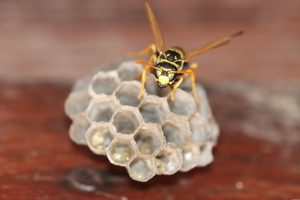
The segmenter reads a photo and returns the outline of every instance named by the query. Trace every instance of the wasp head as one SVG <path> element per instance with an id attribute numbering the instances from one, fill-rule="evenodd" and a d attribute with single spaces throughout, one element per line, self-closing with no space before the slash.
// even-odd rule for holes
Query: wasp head
<path id="1" fill-rule="evenodd" d="M 155 70 L 156 81 L 157 81 L 159 87 L 162 88 L 166 87 L 172 84 L 176 76 L 177 75 L 170 70 L 168 70 L 161 68 Z"/>

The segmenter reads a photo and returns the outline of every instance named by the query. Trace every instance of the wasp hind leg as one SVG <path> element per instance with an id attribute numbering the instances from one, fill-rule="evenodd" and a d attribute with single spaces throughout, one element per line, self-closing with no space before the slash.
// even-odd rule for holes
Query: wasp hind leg
<path id="1" fill-rule="evenodd" d="M 183 80 L 183 77 L 180 77 L 173 86 L 170 87 L 172 87 L 170 92 L 168 96 L 168 98 L 172 101 L 174 101 L 174 93 L 176 89 L 180 86 Z"/>

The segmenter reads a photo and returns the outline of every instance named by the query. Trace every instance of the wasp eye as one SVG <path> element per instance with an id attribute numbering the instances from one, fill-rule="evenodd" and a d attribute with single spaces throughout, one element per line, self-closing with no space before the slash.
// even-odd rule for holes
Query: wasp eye
<path id="1" fill-rule="evenodd" d="M 155 75 L 157 79 L 161 74 L 161 71 L 159 70 L 155 70 Z"/>
<path id="2" fill-rule="evenodd" d="M 174 77 L 175 79 L 175 74 L 173 73 L 168 73 L 169 80 L 172 81 L 173 81 Z"/>

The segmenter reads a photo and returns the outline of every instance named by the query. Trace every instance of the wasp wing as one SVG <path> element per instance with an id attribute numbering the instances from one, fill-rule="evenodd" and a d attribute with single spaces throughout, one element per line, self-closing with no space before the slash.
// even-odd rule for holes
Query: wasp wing
<path id="1" fill-rule="evenodd" d="M 152 31 L 154 34 L 156 42 L 157 49 L 160 51 L 162 51 L 164 48 L 164 43 L 159 27 L 155 17 L 151 8 L 148 2 L 145 3 L 146 6 L 147 14 L 150 24 Z"/>
<path id="2" fill-rule="evenodd" d="M 186 55 L 186 59 L 188 60 L 192 58 L 193 57 L 200 55 L 212 49 L 214 49 L 224 45 L 230 42 L 231 39 L 235 37 L 239 36 L 243 34 L 243 31 L 239 31 L 239 32 L 233 34 L 229 36 L 223 38 L 206 44 L 199 48 L 193 50 Z"/>

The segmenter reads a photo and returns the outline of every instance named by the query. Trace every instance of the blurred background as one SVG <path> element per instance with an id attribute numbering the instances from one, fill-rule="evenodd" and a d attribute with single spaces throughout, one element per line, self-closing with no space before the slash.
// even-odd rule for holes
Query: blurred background
<path id="1" fill-rule="evenodd" d="M 221 129 L 219 144 L 214 153 L 216 162 L 208 167 L 195 169 L 188 173 L 178 173 L 172 176 L 161 176 L 150 183 L 142 185 L 129 180 L 127 174 L 120 167 L 112 168 L 106 158 L 94 155 L 86 148 L 81 148 L 71 142 L 68 133 L 70 122 L 64 112 L 63 105 L 73 82 L 91 72 L 94 68 L 105 67 L 118 62 L 130 52 L 139 51 L 154 41 L 145 12 L 144 1 L 138 0 L 125 1 L 115 0 L 0 0 L 0 200 L 23 199 L 143 199 L 147 198 L 158 199 L 276 199 L 299 199 L 300 195 L 300 85 L 300 0 L 280 0 L 265 1 L 259 0 L 188 0 L 184 1 L 158 0 L 149 0 L 157 18 L 168 47 L 179 46 L 188 51 L 212 40 L 218 39 L 240 30 L 244 30 L 246 34 L 234 40 L 230 44 L 193 59 L 199 63 L 196 80 L 205 83 L 212 108 Z M 117 173 L 124 174 L 115 179 Z M 104 176 L 98 177 L 99 170 Z"/>
<path id="2" fill-rule="evenodd" d="M 91 0 L 87 1 L 73 0 L 53 0 L 49 1 L 33 0 L 21 1 L 9 0 L 0 0 L 0 79 L 12 81 L 72 81 L 86 74 L 96 67 L 106 66 L 117 62 L 130 52 L 138 51 L 154 41 L 145 13 L 144 2 L 139 0 L 123 1 L 112 0 L 108 1 Z M 279 0 L 268 1 L 252 0 L 239 1 L 235 0 L 228 0 L 200 1 L 196 0 L 184 1 L 162 1 L 154 0 L 150 1 L 166 41 L 167 46 L 181 46 L 187 51 L 199 46 L 211 40 L 220 38 L 239 30 L 245 30 L 246 34 L 225 47 L 215 50 L 195 59 L 200 65 L 198 72 L 201 81 L 208 82 L 239 80 L 254 82 L 292 82 L 300 79 L 300 0 L 290 0 L 286 2 Z"/>

